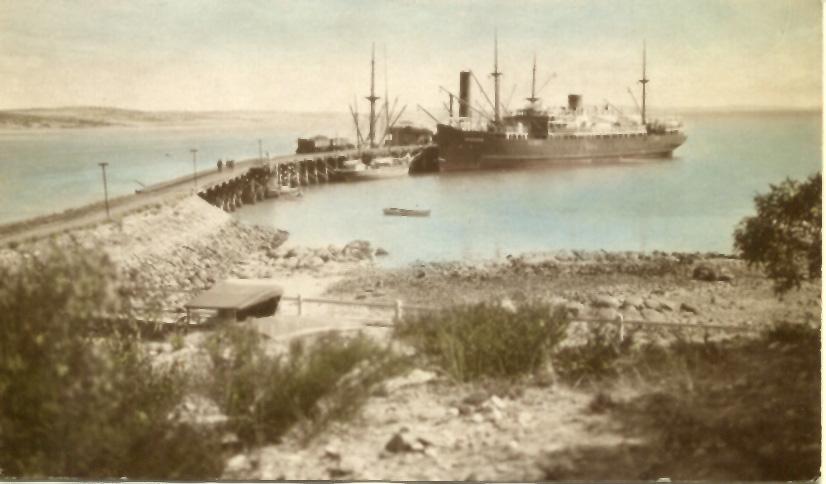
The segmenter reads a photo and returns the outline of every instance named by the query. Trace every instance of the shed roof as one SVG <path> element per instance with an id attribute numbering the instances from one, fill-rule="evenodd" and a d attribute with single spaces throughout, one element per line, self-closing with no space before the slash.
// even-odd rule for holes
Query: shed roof
<path id="1" fill-rule="evenodd" d="M 230 309 L 241 310 L 255 305 L 283 294 L 283 289 L 278 285 L 266 280 L 229 279 L 218 283 L 208 290 L 200 294 L 184 305 L 186 308 L 197 309 Z"/>

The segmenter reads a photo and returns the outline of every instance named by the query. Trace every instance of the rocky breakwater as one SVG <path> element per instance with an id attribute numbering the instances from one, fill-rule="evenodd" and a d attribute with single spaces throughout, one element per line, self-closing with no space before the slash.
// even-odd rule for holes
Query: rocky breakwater
<path id="1" fill-rule="evenodd" d="M 183 311 L 182 305 L 195 292 L 211 287 L 215 282 L 231 275 L 237 264 L 253 254 L 276 250 L 287 238 L 286 232 L 239 223 L 228 214 L 195 196 L 158 204 L 118 220 L 40 240 L 3 250 L 2 259 L 9 260 L 28 254 L 36 254 L 54 247 L 68 249 L 75 245 L 107 252 L 119 272 L 121 284 L 131 296 L 135 307 L 152 307 L 161 310 L 160 320 L 169 322 L 181 319 Z"/>

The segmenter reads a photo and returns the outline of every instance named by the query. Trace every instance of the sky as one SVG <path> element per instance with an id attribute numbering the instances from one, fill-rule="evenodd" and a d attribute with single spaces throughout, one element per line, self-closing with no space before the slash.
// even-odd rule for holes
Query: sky
<path id="1" fill-rule="evenodd" d="M 399 96 L 399 105 L 439 106 L 447 97 L 438 86 L 458 91 L 458 71 L 470 68 L 490 94 L 495 30 L 498 34 L 503 103 L 513 107 L 529 94 L 532 57 L 536 54 L 541 97 L 550 105 L 563 104 L 568 93 L 582 94 L 587 102 L 630 105 L 629 87 L 638 95 L 643 41 L 647 46 L 650 106 L 666 108 L 818 108 L 822 97 L 822 6 L 820 0 L 453 0 L 318 0 L 296 1 L 258 0 L 0 0 L 0 109 L 94 105 L 149 110 L 230 110 L 345 111 L 358 95 L 361 110 L 367 109 L 363 97 L 369 93 L 371 44 L 375 43 L 377 95 L 385 97 L 385 68 L 391 100 Z"/>

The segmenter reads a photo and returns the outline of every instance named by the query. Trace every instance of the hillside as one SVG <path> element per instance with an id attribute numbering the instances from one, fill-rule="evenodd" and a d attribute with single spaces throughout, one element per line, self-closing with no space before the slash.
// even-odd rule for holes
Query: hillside
<path id="1" fill-rule="evenodd" d="M 295 113 L 272 111 L 146 111 L 106 107 L 64 107 L 9 110 L 0 110 L 0 129 L 40 129 L 73 128 L 126 127 L 216 125 L 265 123 L 278 126 L 290 126 L 306 124 L 315 124 L 319 120 L 335 120 L 337 125 L 349 123 L 349 117 L 344 113 Z"/>

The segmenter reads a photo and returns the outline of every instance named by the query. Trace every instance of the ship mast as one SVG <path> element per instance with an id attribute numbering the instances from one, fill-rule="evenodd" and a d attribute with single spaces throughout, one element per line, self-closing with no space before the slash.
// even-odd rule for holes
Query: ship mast
<path id="1" fill-rule="evenodd" d="M 494 70 L 491 74 L 494 78 L 494 124 L 498 126 L 500 123 L 500 76 L 503 74 L 499 71 L 498 64 L 498 34 L 495 30 L 495 43 Z"/>
<path id="2" fill-rule="evenodd" d="M 646 84 L 650 81 L 646 77 L 646 45 L 644 41 L 643 48 L 642 78 L 638 82 L 642 83 L 642 100 L 641 119 L 644 126 L 646 125 Z"/>
<path id="3" fill-rule="evenodd" d="M 371 81 L 370 96 L 365 98 L 370 101 L 370 107 L 369 130 L 368 134 L 369 146 L 371 148 L 375 146 L 375 124 L 376 120 L 375 109 L 375 102 L 380 98 L 375 95 L 375 42 L 372 46 L 371 67 Z"/>
<path id="4" fill-rule="evenodd" d="M 529 101 L 529 102 L 534 103 L 540 99 L 535 95 L 536 73 L 536 55 L 534 52 L 532 75 L 531 96 L 525 99 Z"/>

